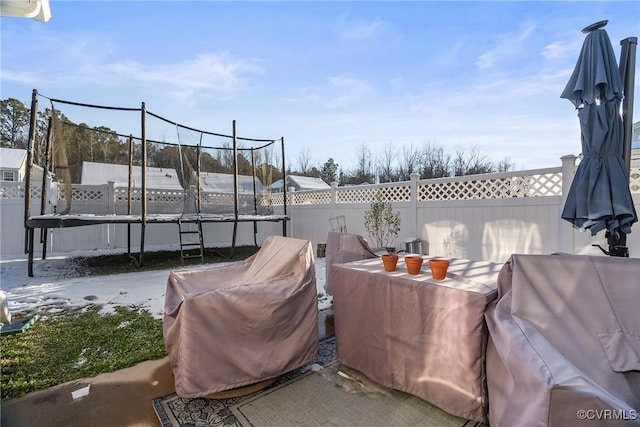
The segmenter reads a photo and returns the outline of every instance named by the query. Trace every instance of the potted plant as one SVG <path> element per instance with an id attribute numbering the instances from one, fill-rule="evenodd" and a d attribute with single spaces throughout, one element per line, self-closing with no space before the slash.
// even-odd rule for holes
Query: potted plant
<path id="1" fill-rule="evenodd" d="M 390 272 L 396 271 L 397 264 L 399 257 L 396 253 L 390 253 L 386 254 L 383 254 L 381 257 L 383 262 L 384 270 Z"/>
<path id="2" fill-rule="evenodd" d="M 386 248 L 390 252 L 395 252 L 395 243 L 400 229 L 401 217 L 398 211 L 394 212 L 390 202 L 381 200 L 381 196 L 378 194 L 375 202 L 371 203 L 370 208 L 365 211 L 364 219 L 365 223 L 365 228 L 374 247 Z"/>

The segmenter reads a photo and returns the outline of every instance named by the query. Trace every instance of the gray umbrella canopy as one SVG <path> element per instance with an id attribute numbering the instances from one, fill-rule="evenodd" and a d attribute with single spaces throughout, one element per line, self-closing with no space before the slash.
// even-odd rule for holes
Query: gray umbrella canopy
<path id="1" fill-rule="evenodd" d="M 605 228 L 612 235 L 619 233 L 629 234 L 633 223 L 638 220 L 629 187 L 629 175 L 623 160 L 624 131 L 620 109 L 620 105 L 623 91 L 620 74 L 610 40 L 605 30 L 597 28 L 586 36 L 576 67 L 561 96 L 571 101 L 578 110 L 578 115 L 581 128 L 581 141 L 583 158 L 579 165 L 567 197 L 561 217 L 580 230 L 590 230 L 592 237 Z"/>

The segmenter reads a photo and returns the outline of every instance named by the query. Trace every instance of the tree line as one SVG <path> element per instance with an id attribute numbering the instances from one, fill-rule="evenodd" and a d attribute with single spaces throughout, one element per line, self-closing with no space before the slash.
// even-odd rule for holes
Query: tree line
<path id="1" fill-rule="evenodd" d="M 353 185 L 367 183 L 378 183 L 408 181 L 413 173 L 419 174 L 421 179 L 439 178 L 500 172 L 507 172 L 513 168 L 513 163 L 507 158 L 495 163 L 475 147 L 470 147 L 466 149 L 458 148 L 453 154 L 445 152 L 442 147 L 427 141 L 422 147 L 404 146 L 399 149 L 396 144 L 389 143 L 384 146 L 382 151 L 375 156 L 369 147 L 364 143 L 359 146 L 356 153 L 356 166 L 349 168 L 340 168 L 333 158 L 329 158 L 322 166 L 310 166 L 310 153 L 308 149 L 302 151 L 297 160 L 297 169 L 287 173 L 318 177 L 328 183 L 338 182 L 342 185 Z"/>

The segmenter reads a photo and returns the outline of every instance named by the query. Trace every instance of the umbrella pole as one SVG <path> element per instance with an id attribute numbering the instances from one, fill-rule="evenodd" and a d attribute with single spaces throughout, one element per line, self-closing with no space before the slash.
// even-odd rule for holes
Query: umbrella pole
<path id="1" fill-rule="evenodd" d="M 635 70 L 637 39 L 636 37 L 629 37 L 620 41 L 621 47 L 621 52 L 619 69 L 623 85 L 622 117 L 624 133 L 623 158 L 627 173 L 627 186 L 629 181 L 633 119 L 634 86 L 635 84 Z M 627 237 L 625 233 L 619 232 L 612 236 L 608 232 L 606 235 L 609 246 L 609 256 L 629 257 L 629 251 L 626 245 Z"/>
<path id="2" fill-rule="evenodd" d="M 619 69 L 622 80 L 623 86 L 622 116 L 624 131 L 623 159 L 628 173 L 630 172 L 631 142 L 632 138 L 633 120 L 634 88 L 635 84 L 635 70 L 637 39 L 636 37 L 629 37 L 621 41 L 621 53 Z"/>

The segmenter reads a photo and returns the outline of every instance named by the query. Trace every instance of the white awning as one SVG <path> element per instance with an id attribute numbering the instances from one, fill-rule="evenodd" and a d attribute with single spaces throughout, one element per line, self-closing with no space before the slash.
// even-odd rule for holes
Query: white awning
<path id="1" fill-rule="evenodd" d="M 0 15 L 14 17 L 33 18 L 41 22 L 47 22 L 51 17 L 51 10 L 49 0 L 0 0 Z"/>

